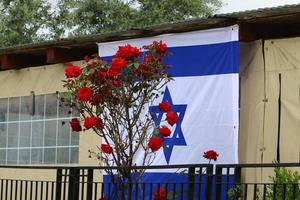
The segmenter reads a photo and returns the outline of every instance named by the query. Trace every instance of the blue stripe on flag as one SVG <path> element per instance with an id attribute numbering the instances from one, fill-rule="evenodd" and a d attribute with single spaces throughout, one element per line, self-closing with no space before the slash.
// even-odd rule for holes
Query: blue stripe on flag
<path id="1" fill-rule="evenodd" d="M 132 200 L 149 199 L 153 200 L 154 193 L 158 188 L 162 188 L 167 189 L 168 193 L 175 194 L 175 200 L 188 200 L 188 192 L 190 185 L 188 181 L 188 175 L 186 174 L 154 172 L 155 173 L 145 173 L 143 176 L 141 181 L 138 182 L 141 184 L 132 184 Z M 200 175 L 194 175 L 194 199 L 205 199 L 208 185 L 206 181 L 207 177 L 206 175 L 198 176 Z M 118 183 L 113 184 L 109 175 L 104 175 L 103 178 L 104 187 L 103 185 L 104 192 L 104 196 L 109 199 L 116 199 L 116 192 L 120 191 Z M 223 175 L 222 180 L 221 191 L 221 200 L 225 200 L 228 192 L 234 185 L 234 175 L 228 175 L 230 176 Z M 213 175 L 211 185 L 211 195 L 213 200 L 215 192 L 215 177 Z M 127 195 L 129 193 L 127 189 L 125 196 L 125 200 L 129 199 Z M 228 182 L 228 186 L 226 185 Z M 126 188 L 129 189 L 129 187 Z"/>
<path id="2" fill-rule="evenodd" d="M 166 57 L 164 63 L 173 67 L 168 71 L 173 77 L 196 76 L 225 74 L 235 73 L 239 72 L 238 60 L 238 41 L 232 41 L 232 42 L 204 45 L 191 46 L 177 47 L 171 47 L 167 49 L 173 55 Z M 110 60 L 112 57 L 104 57 L 104 60 Z"/>

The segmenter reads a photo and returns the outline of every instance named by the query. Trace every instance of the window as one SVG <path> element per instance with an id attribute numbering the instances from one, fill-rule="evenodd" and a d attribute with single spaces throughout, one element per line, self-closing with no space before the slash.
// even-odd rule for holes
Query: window
<path id="1" fill-rule="evenodd" d="M 78 163 L 79 151 L 79 134 L 72 131 L 68 122 L 72 118 L 80 115 L 68 106 L 60 105 L 57 94 L 48 94 L 46 95 L 39 95 L 5 98 L 0 98 L 0 164 L 53 164 Z"/>

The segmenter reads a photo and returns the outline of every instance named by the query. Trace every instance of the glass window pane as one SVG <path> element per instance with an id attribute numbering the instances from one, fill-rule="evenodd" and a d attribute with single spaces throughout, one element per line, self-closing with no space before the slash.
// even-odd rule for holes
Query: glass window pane
<path id="1" fill-rule="evenodd" d="M 30 164 L 30 149 L 19 149 L 19 164 Z"/>
<path id="2" fill-rule="evenodd" d="M 0 124 L 0 148 L 6 148 L 7 136 L 7 124 Z"/>
<path id="3" fill-rule="evenodd" d="M 35 98 L 35 109 L 33 119 L 43 119 L 44 117 L 44 95 L 36 95 Z"/>
<path id="4" fill-rule="evenodd" d="M 44 151 L 44 163 L 47 164 L 55 164 L 56 162 L 56 158 L 55 153 L 56 155 L 56 149 L 54 148 L 45 148 Z"/>
<path id="5" fill-rule="evenodd" d="M 56 132 L 57 122 L 56 120 L 54 121 L 46 121 L 45 124 L 45 144 L 46 148 L 48 146 L 56 146 Z"/>
<path id="6" fill-rule="evenodd" d="M 43 145 L 43 130 L 44 122 L 32 122 L 32 147 L 42 147 Z"/>
<path id="7" fill-rule="evenodd" d="M 75 117 L 79 117 L 80 115 L 77 109 L 73 108 L 75 109 L 72 109 L 72 116 Z"/>
<path id="8" fill-rule="evenodd" d="M 67 123 L 63 120 L 59 120 L 58 123 L 58 146 L 67 146 L 71 145 L 69 144 L 70 136 L 70 127 L 68 121 Z"/>
<path id="9" fill-rule="evenodd" d="M 63 164 L 64 163 L 69 163 L 69 148 L 58 148 L 58 154 L 57 152 L 58 159 L 57 163 Z"/>
<path id="10" fill-rule="evenodd" d="M 58 101 L 57 94 L 47 94 L 46 97 L 46 114 L 45 116 L 47 119 L 52 118 L 57 118 L 57 105 Z"/>
<path id="11" fill-rule="evenodd" d="M 9 123 L 8 126 L 8 147 L 18 147 L 18 135 L 19 127 L 19 123 Z"/>
<path id="12" fill-rule="evenodd" d="M 8 152 L 7 157 L 7 164 L 17 164 L 17 149 L 8 149 L 7 152 L 8 150 L 7 154 Z"/>
<path id="13" fill-rule="evenodd" d="M 0 153 L 0 164 L 6 164 L 6 149 L 4 149 L 2 150 L 1 148 Z"/>
<path id="14" fill-rule="evenodd" d="M 31 118 L 32 111 L 33 105 L 33 97 L 31 96 L 25 96 L 21 97 L 21 107 L 20 118 L 21 122 L 23 120 L 30 120 Z"/>
<path id="15" fill-rule="evenodd" d="M 12 97 L 14 98 L 9 98 L 9 121 L 19 121 L 19 117 L 20 97 Z"/>
<path id="16" fill-rule="evenodd" d="M 40 164 L 42 163 L 43 149 L 41 148 L 33 148 L 35 149 L 31 149 L 31 163 L 34 164 Z"/>
<path id="17" fill-rule="evenodd" d="M 78 163 L 79 161 L 79 147 L 72 147 L 71 149 L 70 147 L 71 153 L 70 163 Z"/>
<path id="18" fill-rule="evenodd" d="M 71 135 L 71 143 L 72 147 L 74 145 L 79 145 L 79 136 L 80 136 L 79 132 L 72 132 Z"/>
<path id="19" fill-rule="evenodd" d="M 71 108 L 67 105 L 66 105 L 67 103 L 60 102 L 59 105 L 59 118 L 61 118 L 70 117 L 72 112 L 71 113 Z"/>
<path id="20" fill-rule="evenodd" d="M 3 122 L 7 120 L 7 109 L 8 99 L 6 98 L 0 98 L 0 122 Z"/>
<path id="21" fill-rule="evenodd" d="M 20 145 L 18 146 L 23 147 L 30 147 L 31 135 L 31 122 L 21 122 L 20 125 Z"/>

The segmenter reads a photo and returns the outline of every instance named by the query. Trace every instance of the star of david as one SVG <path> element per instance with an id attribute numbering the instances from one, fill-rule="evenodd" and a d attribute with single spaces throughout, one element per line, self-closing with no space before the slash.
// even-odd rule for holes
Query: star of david
<path id="1" fill-rule="evenodd" d="M 163 149 L 165 158 L 167 163 L 169 163 L 172 153 L 174 146 L 185 146 L 187 145 L 183 134 L 181 126 L 185 113 L 187 105 L 185 104 L 178 105 L 174 105 L 169 91 L 168 87 L 166 87 L 162 101 L 168 101 L 171 107 L 172 111 L 176 113 L 178 117 L 178 121 L 176 125 L 172 125 L 177 127 L 175 127 L 175 129 L 170 137 L 165 137 L 164 139 L 164 143 L 165 145 Z M 159 127 L 162 121 L 163 120 L 165 120 L 165 116 L 164 119 L 163 116 L 164 112 L 160 111 L 159 106 L 151 106 L 150 105 L 149 110 L 154 120 L 156 126 Z"/>

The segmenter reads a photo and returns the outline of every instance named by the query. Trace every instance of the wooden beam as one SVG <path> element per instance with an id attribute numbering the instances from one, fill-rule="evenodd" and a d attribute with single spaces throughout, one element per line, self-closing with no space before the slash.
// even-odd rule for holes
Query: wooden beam
<path id="1" fill-rule="evenodd" d="M 85 55 L 88 55 L 92 54 L 97 53 L 97 48 L 87 49 L 69 48 L 49 48 L 51 49 L 47 49 L 47 63 L 51 64 L 56 63 L 63 63 L 73 61 L 82 60 Z"/>
<path id="2" fill-rule="evenodd" d="M 2 54 L 0 57 L 0 66 L 1 70 L 16 69 L 21 68 L 34 66 L 38 66 L 46 64 L 45 56 L 41 55 L 35 55 L 17 54 Z"/>

